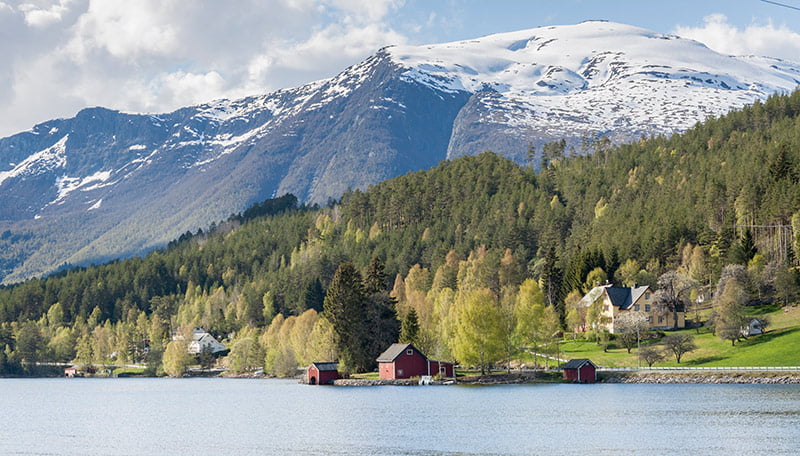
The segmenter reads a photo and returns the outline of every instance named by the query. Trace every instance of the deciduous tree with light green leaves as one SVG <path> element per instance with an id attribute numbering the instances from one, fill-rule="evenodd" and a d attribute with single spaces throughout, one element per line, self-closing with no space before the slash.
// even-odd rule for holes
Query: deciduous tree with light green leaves
<path id="1" fill-rule="evenodd" d="M 480 367 L 482 376 L 496 362 L 502 357 L 503 348 L 500 310 L 496 297 L 489 289 L 483 288 L 468 293 L 461 307 L 458 310 L 453 350 L 455 357 L 462 364 Z"/>
<path id="2" fill-rule="evenodd" d="M 516 326 L 514 332 L 515 340 L 519 346 L 531 349 L 535 352 L 541 343 L 541 329 L 544 312 L 544 295 L 538 283 L 532 279 L 526 279 L 520 286 L 514 304 L 514 313 L 516 322 Z"/>
<path id="3" fill-rule="evenodd" d="M 187 349 L 192 333 L 192 327 L 187 325 L 180 328 L 175 339 L 169 342 L 166 347 L 163 357 L 163 369 L 166 374 L 173 377 L 180 377 L 185 373 L 187 368 L 193 361 L 193 357 L 189 354 Z"/>
<path id="4" fill-rule="evenodd" d="M 731 341 L 732 347 L 742 336 L 742 331 L 747 325 L 748 319 L 745 312 L 745 307 L 747 300 L 747 295 L 745 289 L 736 278 L 732 278 L 725 283 L 722 294 L 715 299 L 715 306 L 713 316 L 714 325 L 716 334 L 722 339 Z"/>
<path id="5" fill-rule="evenodd" d="M 253 371 L 264 366 L 264 351 L 259 342 L 259 332 L 256 328 L 248 327 L 244 327 L 239 333 L 232 343 L 231 350 L 229 356 L 231 370 L 240 373 Z"/>

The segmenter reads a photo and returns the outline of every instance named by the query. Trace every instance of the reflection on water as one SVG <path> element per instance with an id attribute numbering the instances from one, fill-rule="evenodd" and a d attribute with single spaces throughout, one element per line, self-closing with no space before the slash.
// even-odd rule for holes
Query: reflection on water
<path id="1" fill-rule="evenodd" d="M 282 380 L 164 379 L 48 379 L 26 380 L 0 380 L 0 406 L 6 422 L 0 429 L 0 454 L 59 455 L 107 454 L 114 455 L 215 453 L 237 455 L 290 454 L 319 455 L 494 455 L 583 454 L 604 455 L 761 453 L 795 455 L 800 447 L 800 385 L 514 385 L 479 388 L 451 387 L 379 387 L 357 388 L 306 386 Z"/>

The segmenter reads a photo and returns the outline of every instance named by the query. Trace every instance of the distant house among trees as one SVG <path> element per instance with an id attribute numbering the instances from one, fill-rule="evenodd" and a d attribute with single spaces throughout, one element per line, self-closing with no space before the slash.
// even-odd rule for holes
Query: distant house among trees
<path id="1" fill-rule="evenodd" d="M 593 306 L 599 306 L 600 324 L 612 333 L 619 332 L 616 323 L 618 318 L 622 315 L 629 312 L 640 312 L 646 315 L 650 329 L 685 328 L 685 308 L 681 305 L 677 307 L 677 325 L 674 325 L 673 312 L 658 302 L 655 298 L 655 293 L 647 286 L 622 287 L 609 284 L 595 287 L 581 299 L 580 305 L 589 308 Z"/>
<path id="2" fill-rule="evenodd" d="M 580 383 L 596 383 L 596 372 L 597 366 L 588 359 L 574 359 L 567 362 L 563 369 L 563 378 L 566 380 L 571 380 Z"/>
<path id="3" fill-rule="evenodd" d="M 439 375 L 443 377 L 454 377 L 453 363 L 430 360 L 411 344 L 394 343 L 376 359 L 379 364 L 379 375 L 380 379 L 402 379 L 421 376 L 434 376 Z"/>
<path id="4" fill-rule="evenodd" d="M 194 355 L 197 355 L 205 351 L 209 352 L 213 354 L 226 350 L 226 347 L 209 333 L 201 327 L 195 326 L 192 332 L 192 336 L 187 347 L 187 352 Z M 172 338 L 175 340 L 183 340 L 183 336 L 179 333 L 175 333 Z"/>
<path id="5" fill-rule="evenodd" d="M 335 380 L 340 378 L 338 370 L 338 363 L 334 362 L 327 362 L 323 363 L 313 363 L 306 369 L 305 383 L 311 385 L 319 385 L 332 384 Z"/>

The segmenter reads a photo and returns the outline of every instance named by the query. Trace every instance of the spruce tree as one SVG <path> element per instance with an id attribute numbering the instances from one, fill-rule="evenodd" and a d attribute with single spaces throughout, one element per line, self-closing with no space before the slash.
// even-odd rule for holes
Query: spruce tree
<path id="1" fill-rule="evenodd" d="M 407 312 L 402 321 L 399 339 L 400 343 L 416 344 L 417 342 L 419 331 L 419 324 L 416 310 L 412 308 Z"/>
<path id="2" fill-rule="evenodd" d="M 325 294 L 320 279 L 317 277 L 307 285 L 304 295 L 305 309 L 313 309 L 319 312 L 323 311 L 323 306 Z"/>
<path id="3" fill-rule="evenodd" d="M 371 262 L 366 272 L 364 279 L 364 289 L 367 294 L 387 291 L 387 277 L 384 270 L 384 267 L 379 257 L 374 257 Z"/>
<path id="4" fill-rule="evenodd" d="M 367 333 L 365 324 L 366 304 L 366 298 L 363 287 L 361 275 L 352 263 L 343 263 L 336 271 L 327 291 L 324 301 L 324 315 L 332 323 L 336 337 L 337 346 L 341 355 L 340 362 L 340 368 L 346 372 L 361 372 L 366 370 L 370 363 L 367 348 L 368 341 L 365 337 Z"/>

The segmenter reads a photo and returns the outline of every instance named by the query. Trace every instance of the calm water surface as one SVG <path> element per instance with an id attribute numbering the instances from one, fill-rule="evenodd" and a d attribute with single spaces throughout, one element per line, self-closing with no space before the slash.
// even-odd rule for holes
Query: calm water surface
<path id="1" fill-rule="evenodd" d="M 0 379 L 0 408 L 3 418 L 0 428 L 0 455 L 142 455 L 177 454 L 275 455 L 288 454 L 319 455 L 663 455 L 735 455 L 743 454 L 800 455 L 800 385 L 516 385 L 485 387 L 379 387 L 357 388 L 306 386 L 291 381 L 214 379 Z"/>

